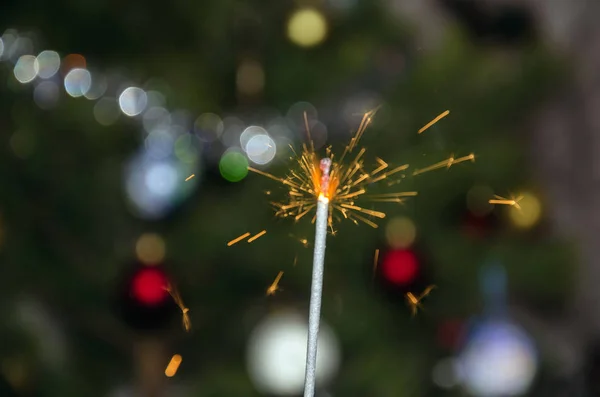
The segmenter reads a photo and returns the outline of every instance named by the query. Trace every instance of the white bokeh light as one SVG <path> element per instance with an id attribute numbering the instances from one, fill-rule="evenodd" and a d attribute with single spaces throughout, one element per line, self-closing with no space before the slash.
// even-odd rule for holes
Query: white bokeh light
<path id="1" fill-rule="evenodd" d="M 14 75 L 18 82 L 23 83 L 23 84 L 32 82 L 36 77 L 39 71 L 39 65 L 37 60 L 35 56 L 29 55 L 24 55 L 19 58 L 14 67 Z"/>
<path id="2" fill-rule="evenodd" d="M 260 135 L 268 135 L 267 131 L 262 127 L 253 125 L 244 129 L 239 138 L 240 143 L 240 147 L 245 151 L 249 141 L 255 136 Z"/>
<path id="3" fill-rule="evenodd" d="M 172 135 L 168 129 L 155 129 L 148 135 L 145 141 L 146 148 L 148 155 L 156 159 L 161 159 L 166 157 L 170 155 L 173 151 L 175 141 Z"/>
<path id="4" fill-rule="evenodd" d="M 497 321 L 483 324 L 470 339 L 459 360 L 460 368 L 460 377 L 466 389 L 471 395 L 479 397 L 496 397 L 519 396 L 527 392 L 532 383 L 536 373 L 537 365 L 537 358 L 534 348 L 526 334 L 518 327 L 510 323 Z"/>
<path id="5" fill-rule="evenodd" d="M 61 63 L 59 54 L 56 51 L 47 50 L 42 52 L 37 56 L 37 60 L 39 65 L 39 70 L 38 74 L 40 78 L 44 79 L 48 79 L 54 76 L 58 71 Z"/>
<path id="6" fill-rule="evenodd" d="M 136 116 L 142 113 L 145 109 L 148 103 L 148 99 L 145 91 L 140 88 L 136 87 L 128 87 L 123 91 L 119 97 L 119 105 L 122 112 L 126 115 L 131 117 Z"/>
<path id="7" fill-rule="evenodd" d="M 171 156 L 166 158 L 156 159 L 146 151 L 141 151 L 132 158 L 125 170 L 125 185 L 129 201 L 135 214 L 145 219 L 155 220 L 163 217 L 184 199 L 189 196 L 197 185 L 200 179 L 199 163 L 187 164 Z M 184 180 L 193 173 L 197 176 L 189 181 Z"/>
<path id="8" fill-rule="evenodd" d="M 75 68 L 68 72 L 64 80 L 64 86 L 67 93 L 71 96 L 75 98 L 80 97 L 86 94 L 90 88 L 92 84 L 92 77 L 89 71 L 85 69 L 79 68 Z"/>
<path id="9" fill-rule="evenodd" d="M 308 326 L 305 318 L 295 313 L 281 313 L 270 317 L 257 326 L 250 337 L 247 356 L 248 371 L 255 386 L 261 393 L 276 395 L 297 395 L 303 391 L 306 362 L 306 347 L 308 331 Z M 335 376 L 339 367 L 341 354 L 338 340 L 332 330 L 322 321 L 318 342 L 317 365 L 317 383 L 319 387 L 323 386 Z"/>
<path id="10" fill-rule="evenodd" d="M 35 87 L 33 95 L 34 100 L 37 105 L 42 109 L 47 110 L 55 107 L 58 103 L 60 90 L 58 85 L 53 81 L 43 81 Z"/>
<path id="11" fill-rule="evenodd" d="M 261 135 L 254 135 L 248 142 L 245 148 L 248 158 L 253 162 L 260 165 L 264 165 L 270 163 L 274 158 L 277 152 L 276 145 L 275 141 L 268 135 Z"/>
<path id="12" fill-rule="evenodd" d="M 108 126 L 114 124 L 118 119 L 120 115 L 118 104 L 116 98 L 103 97 L 96 103 L 93 109 L 94 117 L 98 123 L 104 126 Z"/>

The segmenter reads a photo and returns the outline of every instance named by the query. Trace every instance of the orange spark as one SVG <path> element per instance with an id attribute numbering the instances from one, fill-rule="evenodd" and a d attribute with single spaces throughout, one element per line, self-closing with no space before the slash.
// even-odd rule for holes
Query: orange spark
<path id="1" fill-rule="evenodd" d="M 521 206 L 517 203 L 523 199 L 523 195 L 516 198 L 509 199 L 496 195 L 494 195 L 495 199 L 492 199 L 488 200 L 489 204 L 496 204 L 514 206 L 516 209 L 521 210 Z"/>
<path id="2" fill-rule="evenodd" d="M 280 280 L 284 273 L 283 271 L 280 271 L 271 285 L 267 288 L 266 293 L 267 296 L 271 296 L 275 294 L 278 290 L 281 290 L 278 285 Z"/>
<path id="3" fill-rule="evenodd" d="M 360 140 L 369 125 L 377 109 L 364 114 L 358 128 L 340 155 L 335 155 L 330 147 L 325 148 L 325 156 L 321 158 L 315 151 L 306 114 L 304 121 L 309 142 L 302 145 L 302 149 L 298 154 L 292 146 L 293 155 L 292 160 L 296 163 L 296 167 L 292 167 L 286 176 L 280 177 L 249 166 L 248 170 L 278 182 L 286 188 L 286 202 L 271 202 L 275 210 L 276 216 L 291 218 L 298 221 L 315 210 L 318 200 L 328 200 L 330 204 L 329 208 L 328 225 L 334 235 L 333 223 L 343 219 L 349 220 L 356 224 L 364 223 L 375 228 L 379 227 L 374 220 L 386 218 L 385 212 L 368 209 L 361 205 L 361 201 L 396 203 L 403 203 L 407 197 L 416 196 L 417 192 L 399 192 L 375 195 L 366 194 L 373 184 L 382 181 L 390 185 L 398 182 L 389 178 L 394 175 L 400 179 L 404 178 L 409 165 L 405 164 L 393 168 L 385 161 L 375 156 L 374 168 L 367 169 L 365 157 L 366 148 L 358 146 Z M 416 171 L 411 175 L 416 175 L 439 168 L 448 167 L 461 162 L 474 159 L 474 154 L 459 158 L 452 156 L 448 159 Z"/>
<path id="4" fill-rule="evenodd" d="M 372 276 L 374 280 L 379 260 L 379 249 L 376 249 L 375 251 L 373 265 L 373 272 Z"/>
<path id="5" fill-rule="evenodd" d="M 195 174 L 191 174 L 190 176 L 185 179 L 185 181 L 189 181 L 191 179 L 195 177 Z"/>
<path id="6" fill-rule="evenodd" d="M 458 158 L 454 158 L 454 156 L 451 156 L 447 159 L 421 169 L 418 169 L 413 172 L 413 176 L 414 176 L 438 169 L 443 168 L 449 168 L 453 165 L 469 160 L 474 161 L 475 155 L 472 153 L 468 155 Z"/>
<path id="7" fill-rule="evenodd" d="M 243 240 L 249 236 L 250 236 L 251 233 L 247 232 L 236 238 L 232 240 L 227 243 L 227 246 L 231 246 Z"/>
<path id="8" fill-rule="evenodd" d="M 267 231 L 265 230 L 263 230 L 254 236 L 248 239 L 248 243 L 250 243 L 254 241 L 267 233 Z"/>
<path id="9" fill-rule="evenodd" d="M 189 316 L 189 308 L 186 307 L 177 289 L 170 284 L 168 284 L 164 289 L 169 293 L 175 302 L 182 312 L 182 325 L 186 332 L 190 332 L 191 328 L 191 320 Z"/>
<path id="10" fill-rule="evenodd" d="M 448 110 L 446 110 L 431 121 L 426 125 L 419 130 L 418 133 L 419 134 L 420 134 L 432 126 L 440 120 L 448 115 L 451 112 Z"/>
<path id="11" fill-rule="evenodd" d="M 175 354 L 171 359 L 165 370 L 165 375 L 168 377 L 173 377 L 176 373 L 182 361 L 182 356 L 178 354 Z"/>
<path id="12" fill-rule="evenodd" d="M 437 287 L 434 285 L 430 285 L 417 297 L 411 292 L 406 293 L 406 299 L 407 303 L 411 310 L 412 316 L 415 316 L 419 308 L 423 307 L 420 303 L 422 299 L 429 295 L 432 290 Z"/>

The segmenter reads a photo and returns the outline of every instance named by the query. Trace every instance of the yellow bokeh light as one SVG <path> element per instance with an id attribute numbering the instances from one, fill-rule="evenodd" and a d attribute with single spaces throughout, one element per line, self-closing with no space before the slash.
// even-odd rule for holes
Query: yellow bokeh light
<path id="1" fill-rule="evenodd" d="M 535 225 L 539 221 L 542 211 L 541 201 L 534 195 L 530 193 L 523 193 L 517 196 L 522 196 L 521 200 L 518 202 L 520 209 L 515 206 L 509 206 L 509 215 L 510 219 L 514 225 L 520 228 L 529 228 Z"/>
<path id="2" fill-rule="evenodd" d="M 139 237 L 136 244 L 136 253 L 139 260 L 146 265 L 155 265 L 161 263 L 165 256 L 166 249 L 166 245 L 163 239 L 158 234 L 147 233 Z"/>
<path id="3" fill-rule="evenodd" d="M 410 219 L 406 217 L 397 217 L 391 219 L 386 226 L 386 239 L 389 246 L 395 249 L 402 249 L 410 247 L 416 239 L 416 228 L 414 222 Z"/>
<path id="4" fill-rule="evenodd" d="M 293 43 L 303 47 L 311 47 L 320 43 L 324 40 L 327 33 L 327 22 L 322 13 L 315 9 L 311 8 L 305 8 L 296 11 L 289 20 L 288 25 L 288 37 Z"/>

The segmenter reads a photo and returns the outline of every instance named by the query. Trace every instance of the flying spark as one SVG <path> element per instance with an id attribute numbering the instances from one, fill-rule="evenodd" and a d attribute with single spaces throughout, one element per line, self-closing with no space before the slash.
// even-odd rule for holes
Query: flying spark
<path id="1" fill-rule="evenodd" d="M 266 230 L 262 230 L 262 231 L 252 237 L 248 239 L 248 243 L 251 243 L 267 233 L 267 231 Z"/>
<path id="2" fill-rule="evenodd" d="M 291 147 L 297 167 L 291 169 L 285 177 L 280 177 L 249 166 L 249 170 L 278 182 L 286 188 L 288 196 L 286 202 L 271 202 L 278 217 L 290 217 L 297 221 L 315 210 L 320 199 L 329 202 L 328 225 L 334 235 L 333 223 L 346 218 L 356 224 L 361 222 L 377 229 L 376 220 L 385 218 L 385 212 L 368 209 L 360 205 L 358 201 L 362 199 L 374 202 L 403 203 L 406 198 L 418 195 L 415 191 L 371 195 L 367 194 L 368 187 L 377 182 L 390 180 L 392 176 L 406 177 L 404 173 L 409 167 L 408 163 L 392 168 L 386 161 L 375 157 L 376 167 L 366 171 L 364 156 L 367 148 L 358 147 L 359 142 L 370 123 L 377 109 L 365 113 L 357 130 L 339 157 L 335 156 L 330 147 L 326 148 L 325 157 L 321 159 L 315 151 L 314 143 L 311 137 L 307 116 L 303 114 L 309 141 L 302 145 L 302 150 L 299 154 Z M 413 176 L 444 167 L 448 168 L 451 166 L 467 160 L 474 160 L 474 154 L 458 158 L 451 157 L 434 165 L 415 171 Z M 312 217 L 313 224 L 317 217 Z"/>
<path id="3" fill-rule="evenodd" d="M 171 359 L 165 370 L 165 375 L 168 377 L 173 377 L 176 373 L 182 361 L 182 356 L 178 354 L 175 354 Z"/>
<path id="4" fill-rule="evenodd" d="M 421 300 L 430 294 L 430 292 L 437 286 L 433 285 L 429 285 L 417 298 L 413 293 L 409 292 L 406 295 L 406 299 L 407 303 L 411 310 L 412 316 L 416 315 L 419 308 L 422 308 Z"/>
<path id="5" fill-rule="evenodd" d="M 231 246 L 245 239 L 252 234 L 248 232 L 232 240 L 227 243 L 227 246 Z"/>
<path id="6" fill-rule="evenodd" d="M 271 296 L 275 294 L 278 290 L 281 290 L 278 285 L 280 280 L 284 273 L 283 271 L 280 271 L 271 285 L 267 288 L 266 293 L 267 296 Z"/>
<path id="7" fill-rule="evenodd" d="M 376 278 L 375 277 L 376 272 L 378 264 L 379 258 L 379 249 L 376 249 L 375 251 L 373 265 L 372 279 Z"/>
<path id="8" fill-rule="evenodd" d="M 419 134 L 420 134 L 435 124 L 440 120 L 448 115 L 451 112 L 448 110 L 446 110 L 431 121 L 426 125 L 419 130 L 418 133 Z"/>
<path id="9" fill-rule="evenodd" d="M 185 181 L 188 181 L 195 177 L 195 174 L 191 174 L 190 176 L 185 179 Z"/>
<path id="10" fill-rule="evenodd" d="M 517 203 L 523 199 L 523 195 L 516 198 L 509 199 L 496 195 L 494 195 L 495 199 L 491 199 L 489 200 L 489 204 L 496 204 L 514 206 L 516 209 L 521 210 L 521 206 Z"/>
<path id="11" fill-rule="evenodd" d="M 175 288 L 170 284 L 164 288 L 171 296 L 177 305 L 180 309 L 182 313 L 182 325 L 186 332 L 190 332 L 191 328 L 191 322 L 189 314 L 189 308 L 186 307 L 179 293 L 176 288 Z"/>

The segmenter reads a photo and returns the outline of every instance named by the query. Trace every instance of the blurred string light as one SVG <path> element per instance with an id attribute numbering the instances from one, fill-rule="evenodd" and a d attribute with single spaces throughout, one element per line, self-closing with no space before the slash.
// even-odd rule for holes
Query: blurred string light
<path id="1" fill-rule="evenodd" d="M 166 245 L 164 240 L 160 235 L 152 233 L 146 233 L 139 237 L 136 243 L 135 251 L 138 259 L 145 265 L 156 265 L 161 263 L 164 259 L 166 251 Z"/>
<path id="2" fill-rule="evenodd" d="M 61 62 L 60 57 L 58 53 L 54 51 L 47 50 L 41 52 L 36 58 L 38 65 L 38 76 L 43 79 L 50 79 L 59 71 Z"/>
<path id="3" fill-rule="evenodd" d="M 311 103 L 299 102 L 291 106 L 284 118 L 276 113 L 259 123 L 254 120 L 250 124 L 233 115 L 223 118 L 213 113 L 204 113 L 196 118 L 186 110 L 169 111 L 166 107 L 165 92 L 169 92 L 168 84 L 153 78 L 143 85 L 136 86 L 117 73 L 104 74 L 89 69 L 87 59 L 82 54 L 69 54 L 63 57 L 54 50 L 44 50 L 33 56 L 33 40 L 26 34 L 7 29 L 0 38 L 0 60 L 11 62 L 15 80 L 23 84 L 33 83 L 33 101 L 43 110 L 53 109 L 59 104 L 62 93 L 61 85 L 68 96 L 96 101 L 93 107 L 93 117 L 101 126 L 112 126 L 123 116 L 138 118 L 145 132 L 143 146 L 148 158 L 158 161 L 175 161 L 192 166 L 199 163 L 203 144 L 211 145 L 208 150 L 219 150 L 212 158 L 219 166 L 227 180 L 238 181 L 244 178 L 246 171 L 241 171 L 240 166 L 249 161 L 260 166 L 267 166 L 276 158 L 283 158 L 289 155 L 288 146 L 299 138 L 304 139 L 303 113 L 307 113 L 316 149 L 324 145 L 328 137 L 327 127 L 317 119 L 317 111 Z M 301 45 L 314 45 L 325 37 L 326 21 L 319 11 L 305 8 L 297 11 L 290 20 L 289 31 L 293 37 L 299 37 Z M 248 57 L 239 63 L 237 78 L 238 90 L 245 95 L 257 95 L 264 89 L 264 70 L 261 63 Z M 13 149 L 19 157 L 26 158 L 32 153 L 33 144 L 26 144 L 25 136 L 15 135 L 13 141 Z M 152 202 L 153 212 L 159 207 L 156 198 L 144 200 L 137 198 L 132 201 Z M 241 149 L 237 154 L 230 154 L 235 147 Z M 147 164 L 155 170 L 157 166 L 151 161 Z M 246 157 L 245 162 L 239 155 Z M 198 168 L 192 172 L 198 174 Z"/>
<path id="4" fill-rule="evenodd" d="M 182 201 L 188 197 L 199 182 L 199 178 L 195 178 L 187 182 L 184 180 L 192 173 L 198 173 L 198 162 L 188 164 L 173 156 L 162 158 L 155 158 L 145 150 L 132 157 L 125 169 L 125 177 L 126 191 L 133 210 L 139 216 L 146 219 L 158 219 L 163 217 Z"/>
<path id="5" fill-rule="evenodd" d="M 432 374 L 432 380 L 435 385 L 443 389 L 450 389 L 456 386 L 459 382 L 459 374 L 460 370 L 456 359 L 452 358 L 446 358 L 441 360 L 433 367 Z"/>
<path id="6" fill-rule="evenodd" d="M 248 342 L 247 359 L 248 373 L 257 390 L 263 393 L 271 395 L 299 395 L 303 391 L 306 361 L 306 344 L 308 332 L 308 326 L 304 317 L 292 312 L 284 312 L 268 317 L 254 329 Z M 319 386 L 323 386 L 330 381 L 337 373 L 340 363 L 341 353 L 338 340 L 332 329 L 326 324 L 321 323 L 321 330 L 318 341 L 317 371 L 316 375 Z"/>
<path id="7" fill-rule="evenodd" d="M 416 236 L 416 227 L 413 221 L 407 217 L 394 217 L 386 224 L 386 239 L 389 246 L 394 249 L 404 249 L 409 247 L 414 243 Z"/>
<path id="8" fill-rule="evenodd" d="M 459 359 L 460 377 L 467 391 L 472 395 L 479 397 L 494 397 L 517 396 L 525 394 L 531 385 L 536 374 L 537 362 L 537 355 L 529 337 L 517 325 L 504 321 L 490 321 L 479 325 L 470 338 Z"/>
<path id="9" fill-rule="evenodd" d="M 59 100 L 60 94 L 60 89 L 58 85 L 53 81 L 42 81 L 36 85 L 33 95 L 34 101 L 39 108 L 43 110 L 48 110 L 53 108 L 57 106 Z"/>
<path id="10" fill-rule="evenodd" d="M 287 29 L 289 39 L 295 44 L 302 47 L 312 47 L 318 45 L 325 39 L 327 32 L 327 22 L 323 14 L 318 10 L 314 8 L 301 8 L 303 9 L 296 10 L 289 19 Z"/>
<path id="11" fill-rule="evenodd" d="M 535 226 L 541 218 L 542 210 L 541 202 L 536 196 L 531 193 L 523 193 L 518 196 L 522 197 L 518 203 L 520 208 L 516 208 L 514 205 L 509 207 L 509 216 L 511 221 L 516 227 L 525 229 Z"/>
<path id="12" fill-rule="evenodd" d="M 145 91 L 140 88 L 136 87 L 128 87 L 120 94 L 119 99 L 119 105 L 122 112 L 126 115 L 130 117 L 136 116 L 142 113 L 145 109 L 147 105 L 148 101 L 147 95 Z"/>
<path id="13" fill-rule="evenodd" d="M 234 149 L 231 149 L 223 154 L 219 163 L 219 170 L 223 178 L 230 182 L 238 182 L 242 180 L 247 176 L 249 163 L 245 155 L 239 151 Z"/>
<path id="14" fill-rule="evenodd" d="M 486 316 L 483 321 L 476 321 L 459 356 L 460 377 L 463 385 L 470 394 L 479 397 L 494 397 L 517 396 L 525 394 L 533 382 L 537 369 L 537 354 L 529 336 L 516 324 L 508 319 L 506 306 L 507 280 L 506 271 L 502 265 L 495 263 L 489 263 L 481 268 L 480 277 L 480 288 L 484 297 Z"/>
<path id="15" fill-rule="evenodd" d="M 70 70 L 67 74 L 64 79 L 64 84 L 65 90 L 71 97 L 76 98 L 84 96 L 88 92 L 91 87 L 92 81 L 92 77 L 89 71 L 85 69 L 79 68 L 75 68 Z"/>

